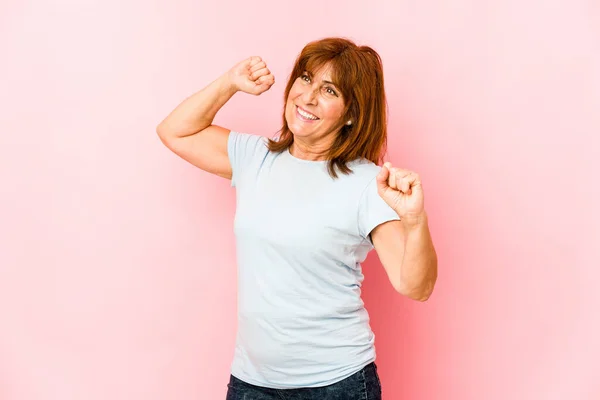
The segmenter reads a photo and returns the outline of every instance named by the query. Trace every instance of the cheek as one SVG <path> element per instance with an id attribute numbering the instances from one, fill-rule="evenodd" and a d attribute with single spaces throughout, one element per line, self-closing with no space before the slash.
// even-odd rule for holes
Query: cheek
<path id="1" fill-rule="evenodd" d="M 301 90 L 295 85 L 293 85 L 289 93 L 288 100 L 292 100 L 296 98 L 301 94 Z"/>
<path id="2" fill-rule="evenodd" d="M 294 103 L 294 97 L 293 99 L 291 91 L 289 96 L 288 96 L 285 109 L 286 109 L 286 112 L 292 112 L 295 106 Z"/>
<path id="3" fill-rule="evenodd" d="M 329 118 L 337 120 L 338 119 L 342 117 L 343 109 L 344 109 L 343 104 L 340 104 L 336 102 L 332 103 L 324 104 L 325 108 L 325 112 L 324 114 Z"/>
<path id="4" fill-rule="evenodd" d="M 286 120 L 288 120 L 293 117 L 293 116 L 295 112 L 295 106 L 293 100 L 292 94 L 290 91 L 290 95 L 288 97 L 285 108 L 285 113 L 284 113 Z"/>

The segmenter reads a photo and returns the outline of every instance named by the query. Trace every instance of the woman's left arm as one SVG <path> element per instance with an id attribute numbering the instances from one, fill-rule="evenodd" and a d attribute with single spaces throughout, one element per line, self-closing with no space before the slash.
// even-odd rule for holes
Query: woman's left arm
<path id="1" fill-rule="evenodd" d="M 394 288 L 400 293 L 414 300 L 425 301 L 430 297 L 437 279 L 437 256 L 430 233 L 427 214 L 424 209 L 424 197 L 421 182 L 418 174 L 407 170 L 392 168 L 390 163 L 386 163 L 377 177 L 378 193 L 388 205 L 394 209 L 401 219 L 400 221 L 390 221 L 377 226 L 371 233 L 372 242 Z"/>

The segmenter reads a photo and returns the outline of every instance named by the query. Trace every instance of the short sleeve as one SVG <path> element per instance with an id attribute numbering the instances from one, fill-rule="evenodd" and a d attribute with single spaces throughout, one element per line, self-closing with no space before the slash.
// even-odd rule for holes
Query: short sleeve
<path id="1" fill-rule="evenodd" d="M 232 171 L 231 187 L 235 187 L 240 178 L 241 172 L 249 169 L 253 161 L 257 159 L 258 152 L 266 150 L 264 137 L 259 135 L 230 131 L 228 139 L 228 156 Z"/>
<path id="2" fill-rule="evenodd" d="M 372 230 L 379 225 L 385 222 L 393 220 L 400 220 L 400 218 L 394 210 L 382 199 L 377 190 L 377 183 L 376 178 L 373 178 L 362 193 L 358 209 L 358 222 L 359 232 L 361 236 L 372 244 L 371 238 L 369 236 Z"/>

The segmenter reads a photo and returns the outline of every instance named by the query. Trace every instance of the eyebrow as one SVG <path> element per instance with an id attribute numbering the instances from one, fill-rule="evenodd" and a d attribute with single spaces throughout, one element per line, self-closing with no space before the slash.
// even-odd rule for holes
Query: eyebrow
<path id="1" fill-rule="evenodd" d="M 334 83 L 328 80 L 322 80 L 323 83 L 332 85 L 333 86 L 337 89 L 338 89 L 338 86 Z"/>
<path id="2" fill-rule="evenodd" d="M 334 83 L 330 81 L 326 80 L 321 81 L 324 83 L 330 84 L 337 88 L 339 87 Z M 315 76 L 314 75 L 312 72 L 306 71 L 306 72 L 311 78 Z"/>

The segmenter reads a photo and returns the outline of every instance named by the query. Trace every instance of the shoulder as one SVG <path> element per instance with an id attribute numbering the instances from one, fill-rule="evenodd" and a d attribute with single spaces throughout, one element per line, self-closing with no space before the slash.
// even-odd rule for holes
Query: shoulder
<path id="1" fill-rule="evenodd" d="M 231 158 L 245 158 L 259 156 L 264 156 L 269 152 L 268 147 L 268 138 L 264 136 L 231 130 L 228 139 L 228 151 Z"/>
<path id="2" fill-rule="evenodd" d="M 360 160 L 355 160 L 350 163 L 349 166 L 353 172 L 352 175 L 357 182 L 362 184 L 364 188 L 365 187 L 373 182 L 380 171 L 381 167 L 370 161 L 366 159 L 358 159 Z"/>
<path id="3" fill-rule="evenodd" d="M 235 145 L 256 146 L 262 144 L 268 144 L 268 138 L 264 136 L 232 130 L 231 129 L 229 136 L 229 140 L 230 144 Z"/>
<path id="4" fill-rule="evenodd" d="M 377 193 L 377 186 L 376 177 L 381 168 L 371 161 L 364 159 L 350 161 L 347 165 L 352 172 L 348 174 L 338 172 L 338 178 L 332 180 L 333 183 L 337 191 L 344 193 L 345 198 L 355 198 L 359 203 L 366 193 Z"/>

